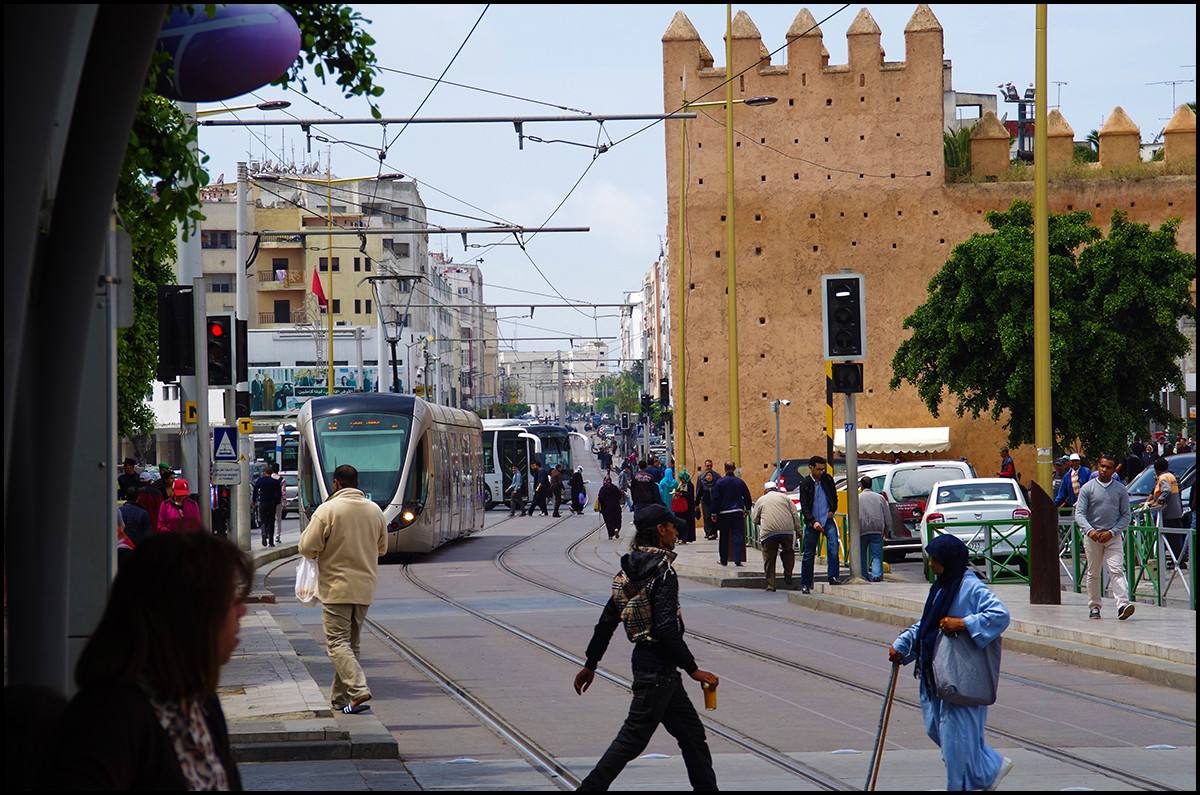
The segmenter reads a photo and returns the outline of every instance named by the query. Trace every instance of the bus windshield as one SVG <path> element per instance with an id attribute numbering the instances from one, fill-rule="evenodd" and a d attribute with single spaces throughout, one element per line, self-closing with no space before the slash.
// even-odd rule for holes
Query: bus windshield
<path id="1" fill-rule="evenodd" d="M 321 475 L 328 490 L 332 491 L 332 476 L 337 467 L 346 464 L 353 466 L 359 473 L 359 487 L 369 499 L 381 504 L 388 504 L 397 489 L 406 455 L 412 418 L 393 414 L 373 413 L 335 415 L 314 420 Z"/>

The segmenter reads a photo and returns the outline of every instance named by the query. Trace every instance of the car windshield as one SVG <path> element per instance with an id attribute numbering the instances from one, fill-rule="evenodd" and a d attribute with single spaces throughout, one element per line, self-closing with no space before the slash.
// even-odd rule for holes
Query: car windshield
<path id="1" fill-rule="evenodd" d="M 1132 496 L 1147 496 L 1153 492 L 1157 478 L 1153 466 L 1148 466 L 1140 472 L 1128 486 L 1127 491 Z M 1179 455 L 1168 457 L 1168 468 L 1180 481 L 1187 471 L 1195 465 L 1196 460 L 1194 455 Z"/>
<path id="2" fill-rule="evenodd" d="M 890 489 L 894 500 L 898 502 L 926 499 L 934 485 L 941 481 L 964 477 L 961 469 L 948 467 L 922 467 L 915 469 L 901 470 L 893 473 Z"/>
<path id="3" fill-rule="evenodd" d="M 940 505 L 952 503 L 987 502 L 998 501 L 1017 501 L 1014 485 L 1001 483 L 989 483 L 987 484 L 962 484 L 939 487 L 936 494 L 936 502 Z"/>

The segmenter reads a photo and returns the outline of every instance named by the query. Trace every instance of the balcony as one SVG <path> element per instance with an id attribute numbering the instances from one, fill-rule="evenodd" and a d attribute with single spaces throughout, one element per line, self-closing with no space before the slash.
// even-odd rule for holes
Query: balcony
<path id="1" fill-rule="evenodd" d="M 296 270 L 280 270 L 276 271 L 257 271 L 257 285 L 259 290 L 283 290 L 304 289 L 304 275 L 302 271 Z"/>
<path id="2" fill-rule="evenodd" d="M 306 313 L 302 310 L 292 310 L 285 321 L 277 321 L 275 312 L 258 312 L 258 327 L 262 327 L 276 325 L 295 325 L 307 323 L 308 319 Z"/>

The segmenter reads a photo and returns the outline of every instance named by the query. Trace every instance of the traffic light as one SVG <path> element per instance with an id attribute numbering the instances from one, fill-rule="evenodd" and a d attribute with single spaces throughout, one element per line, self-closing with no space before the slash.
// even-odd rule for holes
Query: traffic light
<path id="1" fill-rule="evenodd" d="M 641 410 L 644 415 L 649 416 L 652 414 L 652 400 L 650 394 L 642 394 L 641 399 Z"/>
<path id="2" fill-rule="evenodd" d="M 206 327 L 208 374 L 208 383 L 211 387 L 234 386 L 234 353 L 236 345 L 232 315 L 209 315 L 207 319 Z"/>
<path id="3" fill-rule="evenodd" d="M 629 415 L 626 411 L 621 414 L 621 425 L 622 429 L 626 429 L 630 428 Z"/>
<path id="4" fill-rule="evenodd" d="M 669 379 L 665 378 L 660 379 L 659 388 L 660 392 L 659 401 L 660 405 L 665 409 L 669 406 L 670 400 Z"/>
<path id="5" fill-rule="evenodd" d="M 864 277 L 860 274 L 822 275 L 824 348 L 825 360 L 844 361 L 865 358 L 866 327 L 863 295 Z"/>
<path id="6" fill-rule="evenodd" d="M 193 325 L 193 290 L 192 286 L 158 285 L 158 364 L 156 378 L 165 383 L 176 381 L 179 376 L 193 376 L 195 372 L 195 331 Z"/>
<path id="7" fill-rule="evenodd" d="M 832 391 L 839 393 L 863 393 L 863 366 L 861 362 L 834 362 L 831 367 Z"/>

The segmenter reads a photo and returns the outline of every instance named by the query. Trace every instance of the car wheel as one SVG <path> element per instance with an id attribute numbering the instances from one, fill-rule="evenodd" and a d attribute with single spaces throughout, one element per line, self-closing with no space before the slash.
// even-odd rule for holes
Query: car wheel
<path id="1" fill-rule="evenodd" d="M 906 552 L 899 550 L 890 550 L 885 547 L 882 553 L 883 560 L 888 563 L 895 563 L 902 562 L 906 556 Z"/>
<path id="2" fill-rule="evenodd" d="M 493 494 L 489 486 L 485 486 L 485 494 L 484 511 L 491 511 L 497 504 L 493 498 Z"/>

